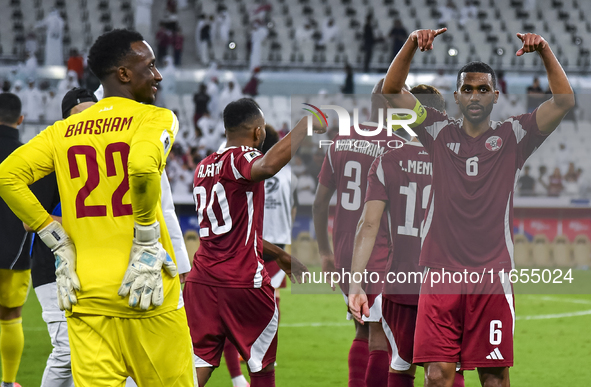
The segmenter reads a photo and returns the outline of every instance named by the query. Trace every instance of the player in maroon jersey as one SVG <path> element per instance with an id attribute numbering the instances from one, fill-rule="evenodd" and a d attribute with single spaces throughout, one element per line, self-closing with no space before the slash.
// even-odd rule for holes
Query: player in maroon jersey
<path id="1" fill-rule="evenodd" d="M 431 187 L 431 177 L 432 165 L 427 153 L 418 140 L 414 138 L 399 149 L 389 151 L 374 161 L 368 179 L 368 186 L 364 209 L 357 228 L 351 269 L 351 273 L 362 273 L 365 269 L 375 242 L 382 217 L 387 205 L 388 223 L 391 246 L 386 271 L 388 276 L 397 275 L 392 282 L 387 277 L 382 290 L 382 324 L 390 345 L 391 360 L 388 381 L 388 387 L 413 387 L 416 367 L 413 363 L 413 345 L 422 268 L 418 266 L 421 247 L 420 233 L 422 229 L 425 210 Z M 362 323 L 362 315 L 369 315 L 368 301 L 360 283 L 352 282 L 349 294 L 349 308 L 353 316 L 358 322 Z M 440 111 L 445 112 L 445 100 L 438 90 L 429 85 L 419 85 L 409 91 L 421 101 L 423 106 L 429 106 Z M 457 373 L 453 387 L 464 386 L 463 375 Z"/>
<path id="2" fill-rule="evenodd" d="M 200 246 L 194 257 L 193 268 L 186 281 L 184 296 L 193 345 L 199 385 L 204 387 L 214 368 L 218 366 L 226 337 L 234 344 L 249 366 L 252 387 L 275 387 L 274 366 L 277 342 L 278 313 L 274 298 L 274 291 L 263 265 L 263 253 L 274 257 L 287 274 L 300 278 L 304 267 L 282 250 L 262 239 L 264 200 L 264 180 L 272 176 L 290 161 L 292 148 L 296 150 L 307 135 L 307 118 L 302 119 L 291 132 L 264 155 L 259 151 L 265 139 L 265 118 L 255 100 L 244 98 L 228 104 L 223 113 L 228 147 L 207 157 L 197 165 L 194 180 L 194 193 L 200 228 Z"/>
<path id="3" fill-rule="evenodd" d="M 416 133 L 429 154 L 433 167 L 433 180 L 425 224 L 420 264 L 430 269 L 421 289 L 415 337 L 414 363 L 425 363 L 425 387 L 452 385 L 457 361 L 464 370 L 477 368 L 483 386 L 509 386 L 509 367 L 513 365 L 513 332 L 515 316 L 512 288 L 508 278 L 502 278 L 496 274 L 504 268 L 505 273 L 513 267 L 513 191 L 516 180 L 526 160 L 557 126 L 574 104 L 574 94 L 565 73 L 546 41 L 536 33 L 516 34 L 524 45 L 516 52 L 517 56 L 532 52 L 539 54 L 545 67 L 552 96 L 531 113 L 509 118 L 503 122 L 489 122 L 490 114 L 498 96 L 494 71 L 483 62 L 470 62 L 459 71 L 454 96 L 463 118 L 456 120 L 433 109 L 422 107 L 412 95 L 404 93 L 403 88 L 415 50 L 427 51 L 433 48 L 433 40 L 447 29 L 414 31 L 390 66 L 382 91 L 386 94 L 399 94 L 390 101 L 394 106 L 414 109 L 417 114 Z M 479 272 L 493 270 L 495 274 L 489 276 L 485 290 L 464 281 L 457 285 L 451 284 L 430 286 L 430 280 L 442 269 L 452 272 Z M 455 298 L 441 293 L 455 291 Z"/>
<path id="4" fill-rule="evenodd" d="M 368 137 L 360 135 L 351 127 L 351 135 L 335 137 L 326 154 L 319 177 L 319 181 L 313 209 L 315 229 L 324 272 L 350 272 L 356 226 L 362 212 L 367 185 L 367 177 L 374 159 L 391 147 L 399 146 L 406 140 L 395 134 L 389 136 L 385 128 L 374 136 Z M 371 315 L 364 319 L 370 324 L 364 325 L 355 322 L 356 334 L 349 352 L 349 387 L 385 385 L 387 378 L 388 351 L 387 341 L 380 323 L 381 315 L 381 295 L 382 279 L 388 256 L 388 238 L 386 226 L 387 219 L 384 215 L 382 221 L 384 226 L 377 240 L 366 270 L 380 276 L 376 283 L 367 282 L 365 290 L 370 300 Z M 372 93 L 370 123 L 358 126 L 365 131 L 375 131 L 377 126 L 376 122 L 386 122 L 386 111 L 390 106 L 381 94 L 382 80 L 380 80 Z M 335 190 L 337 194 L 333 232 L 334 255 L 330 247 L 327 230 L 329 203 Z M 339 284 L 347 302 L 348 285 L 347 281 Z"/>

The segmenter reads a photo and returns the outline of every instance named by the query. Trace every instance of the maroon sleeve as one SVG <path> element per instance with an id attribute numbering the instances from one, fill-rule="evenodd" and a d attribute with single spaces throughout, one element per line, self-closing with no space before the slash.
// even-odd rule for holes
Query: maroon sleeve
<path id="1" fill-rule="evenodd" d="M 531 113 L 518 116 L 514 118 L 513 125 L 513 129 L 517 143 L 517 167 L 521 169 L 527 159 L 546 139 L 550 133 L 542 133 L 539 129 L 536 119 L 537 109 Z"/>
<path id="2" fill-rule="evenodd" d="M 258 150 L 254 148 L 246 147 L 241 147 L 238 151 L 234 150 L 231 156 L 233 174 L 237 181 L 241 181 L 241 177 L 247 181 L 251 181 L 251 171 L 254 161 L 264 155 Z"/>
<path id="3" fill-rule="evenodd" d="M 388 201 L 388 198 L 386 186 L 386 180 L 384 174 L 383 163 L 385 154 L 375 159 L 371 167 L 368 177 L 368 186 L 365 198 L 365 202 L 375 200 Z"/>
<path id="4" fill-rule="evenodd" d="M 334 159 L 334 143 L 329 148 L 326 154 L 322 165 L 321 170 L 318 176 L 319 182 L 321 184 L 328 188 L 335 189 L 337 185 L 335 180 Z"/>
<path id="5" fill-rule="evenodd" d="M 433 108 L 420 106 L 424 109 L 425 118 L 423 122 L 413 128 L 418 138 L 429 154 L 431 156 L 433 149 L 434 142 L 440 132 L 450 121 L 447 115 Z M 421 111 L 418 111 L 419 120 L 421 116 Z"/>

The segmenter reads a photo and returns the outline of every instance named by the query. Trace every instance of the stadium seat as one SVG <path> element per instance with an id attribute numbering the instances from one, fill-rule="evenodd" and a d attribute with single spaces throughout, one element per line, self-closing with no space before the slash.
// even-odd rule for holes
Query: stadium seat
<path id="1" fill-rule="evenodd" d="M 533 265 L 532 258 L 532 248 L 530 243 L 525 235 L 521 234 L 514 234 L 514 259 L 516 267 L 529 267 Z"/>
<path id="2" fill-rule="evenodd" d="M 551 254 L 549 242 L 547 237 L 543 234 L 539 234 L 534 237 L 532 242 L 533 246 L 532 248 L 533 262 L 535 266 L 542 267 L 548 267 L 552 266 Z"/>
<path id="3" fill-rule="evenodd" d="M 567 237 L 563 235 L 557 235 L 552 244 L 552 252 L 553 262 L 555 266 L 562 267 L 572 267 L 574 261 L 572 255 L 572 251 L 570 243 Z"/>
<path id="4" fill-rule="evenodd" d="M 573 252 L 575 264 L 579 267 L 589 268 L 591 265 L 591 243 L 589 239 L 586 235 L 578 235 L 574 241 Z"/>

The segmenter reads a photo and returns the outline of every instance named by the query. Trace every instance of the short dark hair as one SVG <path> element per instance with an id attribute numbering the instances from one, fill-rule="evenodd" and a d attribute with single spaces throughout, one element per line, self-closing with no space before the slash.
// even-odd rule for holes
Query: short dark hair
<path id="1" fill-rule="evenodd" d="M 6 124 L 14 124 L 18 121 L 21 114 L 22 104 L 20 98 L 16 95 L 12 93 L 0 93 L 0 122 Z"/>
<path id="2" fill-rule="evenodd" d="M 64 119 L 70 116 L 73 108 L 81 103 L 86 102 L 99 102 L 93 92 L 84 88 L 74 88 L 69 91 L 65 95 L 62 100 L 62 116 Z"/>
<path id="3" fill-rule="evenodd" d="M 143 36 L 138 32 L 124 29 L 114 29 L 98 37 L 90 49 L 88 57 L 88 64 L 92 72 L 101 80 L 115 68 L 121 65 L 121 63 L 126 56 L 132 53 L 131 44 L 135 42 L 144 40 Z"/>
<path id="4" fill-rule="evenodd" d="M 483 62 L 477 61 L 473 61 L 465 65 L 460 69 L 458 73 L 457 78 L 456 88 L 459 89 L 461 80 L 461 73 L 486 73 L 491 74 L 493 85 L 493 87 L 496 91 L 497 87 L 497 80 L 496 75 L 493 69 L 487 64 Z"/>
<path id="5" fill-rule="evenodd" d="M 279 141 L 279 136 L 278 134 L 272 126 L 268 124 L 266 124 L 265 129 L 266 133 L 266 137 L 262 147 L 262 152 L 265 153 Z"/>
<path id="6" fill-rule="evenodd" d="M 442 112 L 445 111 L 445 100 L 441 93 L 440 93 L 438 89 L 430 85 L 421 84 L 412 88 L 410 91 L 419 101 L 423 106 L 429 107 L 433 108 Z"/>
<path id="7" fill-rule="evenodd" d="M 252 120 L 257 118 L 262 114 L 259 105 L 252 98 L 241 98 L 241 99 L 231 102 L 227 105 L 223 112 L 224 128 L 225 126 L 226 131 L 232 132 L 236 132 L 243 128 L 244 125 Z"/>

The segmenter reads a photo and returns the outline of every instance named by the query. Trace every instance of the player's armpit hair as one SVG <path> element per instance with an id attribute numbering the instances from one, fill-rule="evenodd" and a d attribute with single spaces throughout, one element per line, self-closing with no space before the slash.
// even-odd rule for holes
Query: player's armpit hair
<path id="1" fill-rule="evenodd" d="M 491 74 L 493 85 L 493 87 L 496 91 L 497 85 L 497 80 L 496 75 L 493 69 L 487 64 L 483 62 L 477 61 L 473 61 L 463 66 L 459 71 L 457 77 L 457 81 L 456 86 L 459 90 L 461 79 L 461 73 L 486 73 Z"/>
<path id="2" fill-rule="evenodd" d="M 132 43 L 145 40 L 139 32 L 123 29 L 115 29 L 100 36 L 95 42 L 90 49 L 88 57 L 88 65 L 92 72 L 101 80 L 117 67 L 121 65 L 122 60 L 128 55 L 132 53 L 131 45 Z"/>
<path id="3" fill-rule="evenodd" d="M 0 93 L 0 123 L 9 124 L 15 124 L 19 119 L 21 115 L 22 105 L 20 98 L 16 95 L 11 93 Z"/>
<path id="4" fill-rule="evenodd" d="M 224 128 L 229 132 L 237 132 L 246 127 L 246 124 L 255 119 L 261 116 L 262 112 L 258 104 L 252 98 L 241 98 L 241 99 L 231 102 L 227 105 L 223 112 Z"/>
<path id="5" fill-rule="evenodd" d="M 430 85 L 421 84 L 412 88 L 410 91 L 419 101 L 423 106 L 430 107 L 443 112 L 445 111 L 445 100 L 441 93 L 440 93 L 438 89 Z"/>

